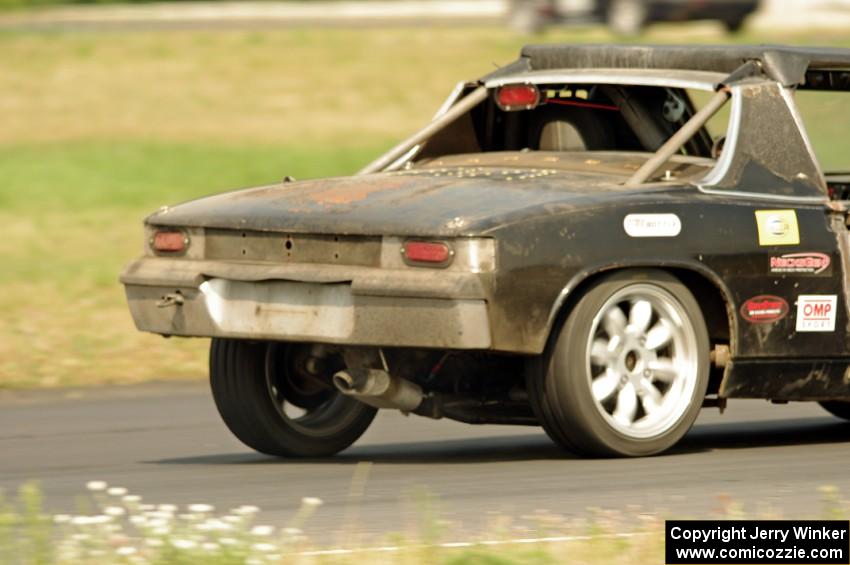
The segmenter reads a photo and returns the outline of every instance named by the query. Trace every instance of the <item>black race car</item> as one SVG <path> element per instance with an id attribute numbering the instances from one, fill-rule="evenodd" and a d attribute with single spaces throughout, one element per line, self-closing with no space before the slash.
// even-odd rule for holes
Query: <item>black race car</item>
<path id="1" fill-rule="evenodd" d="M 702 406 L 724 406 L 729 398 L 763 398 L 775 401 L 819 401 L 831 413 L 850 418 L 850 338 L 847 216 L 848 176 L 825 174 L 813 153 L 794 100 L 798 89 L 850 91 L 850 51 L 785 47 L 542 45 L 526 47 L 518 60 L 478 80 L 458 85 L 431 123 L 352 177 L 298 181 L 287 178 L 273 185 L 221 194 L 161 210 L 146 219 L 146 255 L 129 265 L 121 276 L 137 328 L 162 335 L 211 337 L 210 372 L 215 403 L 232 432 L 255 450 L 274 455 L 326 456 L 346 448 L 367 429 L 378 407 L 471 423 L 542 425 L 557 443 L 582 454 L 639 456 L 662 452 L 684 436 Z"/>

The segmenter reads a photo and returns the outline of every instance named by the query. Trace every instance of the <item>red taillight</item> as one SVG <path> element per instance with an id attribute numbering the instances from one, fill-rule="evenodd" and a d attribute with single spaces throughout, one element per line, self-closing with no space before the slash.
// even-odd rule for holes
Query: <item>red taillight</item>
<path id="1" fill-rule="evenodd" d="M 499 88 L 496 95 L 496 101 L 499 108 L 505 111 L 524 110 L 531 109 L 537 106 L 540 100 L 540 93 L 535 85 L 519 84 L 517 85 L 509 85 Z"/>
<path id="2" fill-rule="evenodd" d="M 411 263 L 426 263 L 435 266 L 443 266 L 449 263 L 452 257 L 452 252 L 450 248 L 447 244 L 440 242 L 409 241 L 405 243 L 402 251 L 406 260 Z"/>
<path id="3" fill-rule="evenodd" d="M 187 243 L 187 238 L 182 232 L 170 231 L 160 231 L 155 233 L 152 242 L 153 249 L 158 252 L 173 253 L 181 252 L 185 250 Z"/>

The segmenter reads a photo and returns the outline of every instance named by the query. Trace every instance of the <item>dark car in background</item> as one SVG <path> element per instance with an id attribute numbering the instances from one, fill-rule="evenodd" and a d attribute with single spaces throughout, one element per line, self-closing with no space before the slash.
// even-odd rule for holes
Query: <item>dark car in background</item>
<path id="1" fill-rule="evenodd" d="M 636 34 L 649 24 L 656 22 L 706 20 L 719 20 L 731 33 L 739 30 L 747 17 L 759 7 L 759 0 L 510 0 L 509 15 L 511 26 L 520 31 L 530 33 L 542 31 L 546 26 L 561 23 L 604 22 L 612 30 L 621 34 Z"/>

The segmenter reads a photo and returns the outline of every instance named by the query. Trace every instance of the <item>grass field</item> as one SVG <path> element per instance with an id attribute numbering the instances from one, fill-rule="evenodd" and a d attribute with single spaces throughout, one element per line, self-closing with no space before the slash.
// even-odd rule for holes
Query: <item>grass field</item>
<path id="1" fill-rule="evenodd" d="M 496 64 L 508 62 L 528 39 L 497 28 L 410 28 L 406 29 L 139 32 L 129 33 L 5 33 L 0 37 L 0 217 L 5 232 L 0 245 L 0 387 L 39 386 L 125 382 L 164 378 L 202 378 L 205 374 L 205 342 L 163 339 L 135 332 L 116 279 L 122 266 L 140 252 L 142 218 L 160 206 L 235 187 L 275 181 L 288 174 L 300 178 L 350 173 L 429 118 L 457 81 L 481 76 Z M 831 101 L 813 108 L 822 142 L 837 159 L 844 153 L 844 126 L 833 118 L 842 107 Z M 537 39 L 543 41 L 610 41 L 603 31 L 559 30 Z M 846 38 L 813 36 L 743 37 L 742 41 L 850 44 Z M 689 28 L 689 41 L 716 42 L 726 39 L 712 26 Z M 660 26 L 642 41 L 681 42 L 681 28 Z"/>
<path id="2" fill-rule="evenodd" d="M 426 496 L 418 500 L 418 523 L 412 531 L 398 531 L 375 538 L 358 532 L 360 524 L 350 523 L 351 530 L 330 547 L 318 543 L 306 536 L 304 528 L 314 514 L 322 511 L 322 500 L 307 496 L 284 528 L 263 524 L 265 518 L 260 508 L 243 505 L 227 511 L 205 504 L 192 504 L 182 508 L 172 504 L 152 504 L 149 499 L 102 481 L 87 482 L 88 495 L 77 498 L 82 508 L 75 514 L 48 515 L 44 510 L 44 496 L 36 483 L 27 483 L 20 486 L 17 497 L 0 497 L 0 559 L 3 563 L 72 564 L 108 563 L 134 565 L 241 565 L 246 563 L 304 565 L 353 565 L 363 563 L 394 565 L 440 564 L 445 565 L 598 565 L 602 564 L 645 565 L 664 562 L 664 518 L 632 508 L 621 512 L 594 510 L 580 520 L 543 511 L 520 517 L 493 514 L 483 531 L 466 535 L 463 542 L 454 537 L 451 524 L 439 516 L 437 500 Z M 782 520 L 783 510 L 769 505 L 754 515 L 728 497 L 718 496 L 714 520 Z M 818 489 L 821 502 L 820 520 L 843 520 L 849 509 L 837 488 L 825 486 Z"/>

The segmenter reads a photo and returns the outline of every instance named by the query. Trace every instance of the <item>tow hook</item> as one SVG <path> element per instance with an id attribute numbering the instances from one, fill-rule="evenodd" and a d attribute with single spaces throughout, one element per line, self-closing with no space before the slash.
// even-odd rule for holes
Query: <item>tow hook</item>
<path id="1" fill-rule="evenodd" d="M 165 294 L 156 304 L 156 308 L 164 308 L 174 306 L 182 306 L 184 302 L 184 296 L 179 292 Z"/>

